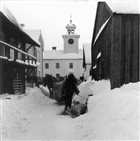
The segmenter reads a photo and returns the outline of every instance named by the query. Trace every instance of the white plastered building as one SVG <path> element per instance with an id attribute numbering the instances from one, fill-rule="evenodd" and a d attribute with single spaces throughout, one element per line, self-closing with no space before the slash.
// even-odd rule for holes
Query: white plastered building
<path id="1" fill-rule="evenodd" d="M 90 43 L 86 43 L 84 44 L 83 45 L 83 60 L 84 74 L 84 80 L 88 80 L 89 76 L 90 78 L 91 63 L 91 44 Z"/>
<path id="2" fill-rule="evenodd" d="M 72 20 L 70 20 L 70 22 L 66 27 L 67 32 L 64 36 L 63 34 L 62 36 L 64 43 L 63 50 L 57 50 L 56 47 L 52 47 L 52 50 L 47 50 L 43 52 L 43 76 L 44 78 L 46 74 L 49 74 L 55 77 L 60 76 L 64 76 L 68 75 L 69 71 L 72 71 L 74 74 L 76 78 L 81 78 L 79 77 L 83 76 L 84 69 L 83 68 L 83 50 L 78 48 L 78 40 L 80 37 L 80 35 L 76 34 L 75 31 L 76 27 L 72 22 Z"/>

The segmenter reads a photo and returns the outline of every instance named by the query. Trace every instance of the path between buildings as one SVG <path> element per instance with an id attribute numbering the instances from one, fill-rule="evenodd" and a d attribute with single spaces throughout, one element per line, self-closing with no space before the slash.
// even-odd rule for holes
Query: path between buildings
<path id="1" fill-rule="evenodd" d="M 64 108 L 64 107 L 62 104 L 61 106 L 57 104 L 54 100 L 48 99 L 48 104 L 46 107 L 42 107 L 38 112 L 36 112 L 32 118 L 32 120 L 30 124 L 28 125 L 26 134 L 23 135 L 25 136 L 21 136 L 20 139 L 25 140 L 53 140 L 51 139 L 63 140 L 67 139 L 67 138 L 70 134 L 71 131 L 74 126 L 72 122 L 72 118 L 67 115 L 62 115 L 61 113 L 63 112 Z"/>

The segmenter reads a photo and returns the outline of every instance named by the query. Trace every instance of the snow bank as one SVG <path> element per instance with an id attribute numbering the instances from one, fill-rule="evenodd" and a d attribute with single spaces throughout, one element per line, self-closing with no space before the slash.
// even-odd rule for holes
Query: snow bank
<path id="1" fill-rule="evenodd" d="M 93 92 L 90 87 L 91 85 L 92 87 L 91 77 L 89 77 L 89 79 L 87 81 L 83 82 L 78 86 L 80 93 L 79 94 L 74 96 L 72 100 L 72 102 L 73 104 L 77 102 L 85 104 L 85 103 L 87 100 L 89 96 L 89 94 L 93 94 Z"/>
<path id="2" fill-rule="evenodd" d="M 109 91 L 110 91 L 111 87 L 110 85 L 110 81 L 109 80 L 95 81 L 93 79 L 92 84 L 92 86 L 90 88 L 92 91 L 94 95 L 98 95 L 102 92 L 104 92 L 104 94 Z"/>
<path id="3" fill-rule="evenodd" d="M 40 86 L 40 88 L 42 92 L 44 95 L 49 97 L 50 95 L 50 94 L 49 90 L 47 86 L 46 87 L 42 86 Z"/>
<path id="4" fill-rule="evenodd" d="M 109 80 L 95 81 L 88 80 L 90 81 L 83 82 L 79 87 L 81 94 L 86 95 L 92 91 L 93 96 L 89 97 L 88 104 L 88 112 L 85 114 L 73 119 L 68 115 L 63 115 L 59 114 L 64 110 L 64 106 L 57 105 L 57 103 L 43 94 L 40 89 L 36 88 L 32 89 L 25 95 L 17 96 L 19 95 L 3 95 L 0 97 L 1 101 L 0 110 L 1 108 L 1 113 L 0 118 L 2 127 L 1 130 L 2 140 L 6 139 L 13 140 L 17 140 L 21 139 L 26 140 L 63 140 L 63 139 L 68 140 L 139 140 L 139 111 L 139 92 L 140 82 L 136 83 L 130 83 L 119 88 L 114 89 L 110 91 L 110 84 Z"/>
<path id="5" fill-rule="evenodd" d="M 138 83 L 132 83 L 125 85 L 120 88 L 114 89 L 115 90 L 110 90 L 110 82 L 108 81 L 103 80 L 103 81 L 94 82 L 94 83 L 91 87 L 92 90 L 95 95 L 93 97 L 89 97 L 88 106 L 88 113 L 77 118 L 72 120 L 75 124 L 75 128 L 72 136 L 72 133 L 71 135 L 72 139 L 76 139 L 81 140 L 79 139 L 90 140 L 139 140 L 139 111 L 140 113 L 139 106 L 139 90 L 140 82 Z"/>
<path id="6" fill-rule="evenodd" d="M 2 133 L 0 138 L 5 139 L 18 139 L 18 138 L 22 132 L 22 137 L 27 131 L 26 127 L 31 121 L 31 119 L 34 115 L 36 113 L 40 110 L 40 107 L 45 106 L 46 106 L 48 99 L 42 92 L 41 94 L 41 90 L 37 88 L 33 88 L 35 89 L 28 90 L 30 91 L 24 95 L 9 95 L 7 94 L 3 95 L 0 97 L 1 101 L 0 106 L 1 112 L 0 117 L 2 129 Z"/>

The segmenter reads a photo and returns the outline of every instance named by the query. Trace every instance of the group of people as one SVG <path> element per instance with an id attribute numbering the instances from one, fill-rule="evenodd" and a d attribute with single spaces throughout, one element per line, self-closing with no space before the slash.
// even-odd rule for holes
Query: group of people
<path id="1" fill-rule="evenodd" d="M 47 76 L 43 78 L 43 82 L 44 86 L 47 86 L 50 92 L 50 98 L 56 98 L 54 97 L 55 93 L 54 95 L 55 91 L 56 93 L 60 93 L 56 90 L 53 90 L 54 87 L 55 89 L 55 85 L 56 85 L 60 86 L 61 84 L 61 100 L 62 98 L 65 103 L 65 109 L 64 109 L 66 112 L 67 108 L 71 108 L 73 95 L 75 94 L 79 94 L 79 90 L 77 86 L 77 80 L 72 72 L 68 72 L 70 73 L 65 77 L 64 78 L 62 81 L 64 82 L 60 83 L 62 82 L 57 82 L 55 83 L 52 76 L 50 75 L 45 75 Z"/>

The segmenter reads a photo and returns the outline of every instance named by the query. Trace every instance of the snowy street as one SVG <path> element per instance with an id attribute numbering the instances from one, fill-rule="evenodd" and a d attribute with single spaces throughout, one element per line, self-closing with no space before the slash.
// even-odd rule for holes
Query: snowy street
<path id="1" fill-rule="evenodd" d="M 69 120 L 70 122 L 70 117 L 62 115 L 60 115 L 62 110 L 64 110 L 64 106 L 58 106 L 54 100 L 48 100 L 48 105 L 46 105 L 46 107 L 41 108 L 34 116 L 33 120 L 32 121 L 28 127 L 27 127 L 29 132 L 23 137 L 20 139 L 35 140 L 39 140 L 62 139 L 67 139 L 67 134 L 69 133 L 70 127 L 71 126 L 64 126 Z M 69 125 L 71 125 L 70 123 Z"/>
<path id="2" fill-rule="evenodd" d="M 104 1 L 84 0 L 80 1 L 62 0 L 55 1 L 41 0 L 32 1 L 24 0 L 20 1 L 16 0 L 0 0 L 0 93 L 0 141 L 52 141 L 56 140 L 65 141 L 85 140 L 100 141 L 140 141 L 140 64 L 139 59 L 140 51 L 140 28 L 139 24 L 140 20 L 140 0 L 130 1 L 118 1 L 114 0 Z"/>
<path id="3" fill-rule="evenodd" d="M 58 105 L 56 101 L 44 96 L 38 88 L 34 88 L 36 89 L 31 90 L 30 94 L 33 94 L 34 91 L 36 95 L 36 97 L 38 92 L 41 95 L 39 96 L 35 98 L 35 95 L 30 96 L 29 99 L 31 100 L 32 104 L 25 101 L 26 97 L 23 101 L 22 99 L 23 104 L 18 98 L 13 98 L 13 101 L 18 103 L 19 105 L 24 106 L 24 104 L 30 105 L 29 109 L 23 109 L 27 111 L 20 110 L 21 107 L 18 107 L 19 112 L 15 109 L 18 114 L 13 117 L 10 115 L 6 118 L 3 114 L 13 114 L 15 110 L 7 111 L 8 112 L 2 111 L 2 119 L 3 131 L 4 129 L 7 134 L 3 134 L 4 137 L 5 135 L 9 138 L 5 138 L 8 139 L 28 140 L 38 140 L 63 139 L 67 139 L 67 134 L 69 133 L 70 127 L 65 124 L 72 125 L 71 118 L 67 115 L 62 115 L 62 113 L 64 109 L 64 105 Z M 17 108 L 15 103 L 8 103 L 11 101 L 7 100 L 7 107 L 10 107 Z M 16 132 L 17 135 L 13 135 L 16 134 L 9 129 L 14 129 L 14 125 L 17 129 L 18 128 Z M 8 121 L 12 123 L 6 127 L 5 126 L 7 120 Z M 24 126 L 17 126 L 16 123 L 21 124 Z M 21 122 L 21 118 L 27 119 Z M 17 121 L 10 121 L 16 119 L 19 118 Z M 27 114 L 23 116 L 24 112 L 27 112 Z M 0 105 L 4 106 L 4 102 Z M 10 116 L 10 118 L 6 120 L 9 116 Z M 34 106 L 39 106 L 37 107 L 32 107 Z M 38 98 L 38 102 L 36 98 Z M 71 122 L 70 124 L 67 122 Z M 3 138 L 1 139 L 5 139 L 3 136 Z M 9 96 L 12 97 L 14 96 Z M 39 103 L 34 103 L 37 102 Z"/>
<path id="4" fill-rule="evenodd" d="M 110 85 L 109 81 L 103 81 L 93 82 L 83 82 L 79 88 L 80 88 L 82 95 L 86 94 L 92 90 L 94 94 L 94 96 L 89 97 L 88 106 L 88 111 L 87 113 L 76 118 L 72 118 L 68 115 L 61 115 L 64 109 L 64 105 L 58 105 L 56 101 L 49 98 L 42 93 L 40 89 L 36 88 L 30 89 L 28 93 L 22 96 L 10 95 L 2 95 L 1 98 L 0 108 L 1 110 L 1 119 L 0 117 L 2 128 L 1 140 L 102 140 L 139 140 L 139 87 L 140 83 L 132 83 L 125 85 L 121 88 L 110 90 Z"/>

